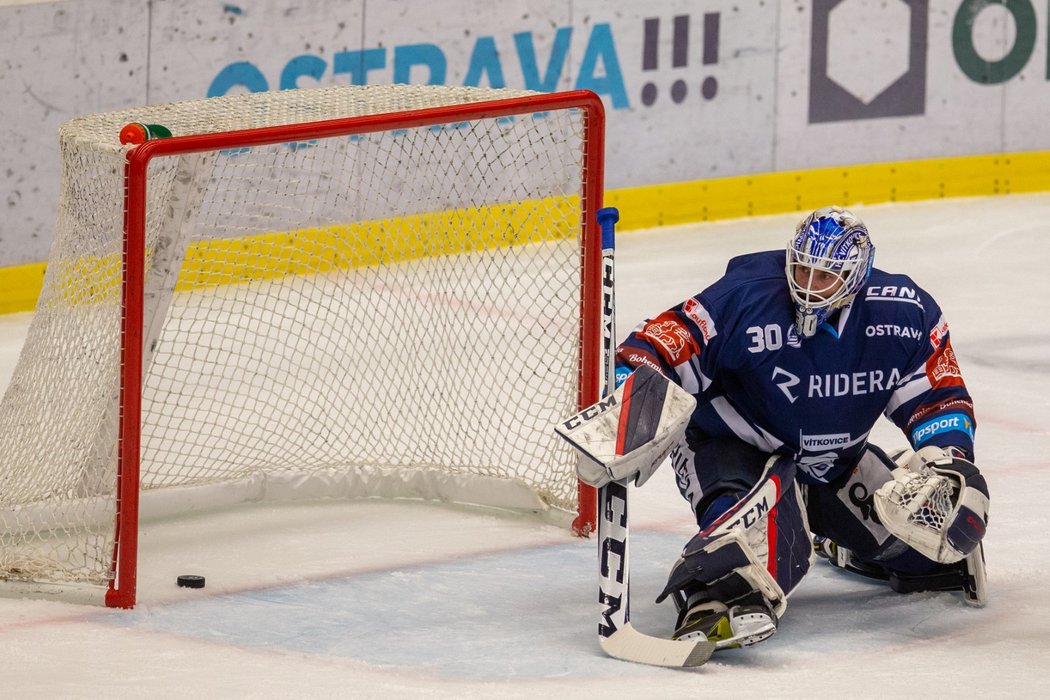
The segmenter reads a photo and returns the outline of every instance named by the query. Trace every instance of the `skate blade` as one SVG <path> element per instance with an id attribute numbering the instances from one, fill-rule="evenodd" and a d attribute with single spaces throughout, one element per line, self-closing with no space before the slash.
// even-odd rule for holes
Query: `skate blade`
<path id="1" fill-rule="evenodd" d="M 715 646 L 715 651 L 752 646 L 770 637 L 776 632 L 777 626 L 768 615 L 757 613 L 743 615 L 732 618 L 732 636 L 724 639 L 709 639 Z M 705 636 L 700 630 L 681 635 L 678 639 L 683 640 L 696 639 Z"/>

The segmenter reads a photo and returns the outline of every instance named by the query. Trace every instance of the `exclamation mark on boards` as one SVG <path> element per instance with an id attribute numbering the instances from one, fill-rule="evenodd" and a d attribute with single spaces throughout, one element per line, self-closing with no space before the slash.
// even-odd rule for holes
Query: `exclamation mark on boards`
<path id="1" fill-rule="evenodd" d="M 687 66 L 688 60 L 689 15 L 673 17 L 672 68 L 683 68 Z M 683 101 L 687 93 L 687 85 L 685 80 L 679 78 L 671 85 L 671 99 L 677 104 Z"/>
<path id="2" fill-rule="evenodd" d="M 719 34 L 720 17 L 719 13 L 704 13 L 703 40 L 703 56 L 702 61 L 703 65 L 714 65 L 718 63 Z M 701 85 L 701 95 L 708 100 L 714 98 L 718 89 L 718 83 L 716 77 L 708 76 L 703 81 Z"/>
<path id="3" fill-rule="evenodd" d="M 649 71 L 656 70 L 658 66 L 658 54 L 659 18 L 646 18 L 643 25 L 642 71 Z M 651 82 L 647 82 L 642 86 L 641 97 L 643 105 L 650 106 L 655 102 L 657 94 L 657 86 Z"/>
<path id="4" fill-rule="evenodd" d="M 656 71 L 659 66 L 659 34 L 660 22 L 659 18 L 646 18 L 643 24 L 643 34 L 642 67 L 643 71 Z M 681 15 L 673 18 L 672 23 L 672 67 L 677 68 L 687 67 L 688 61 L 689 15 Z M 654 82 L 648 82 L 642 88 L 641 99 L 644 106 L 651 106 L 656 100 L 659 90 Z M 683 102 L 687 93 L 686 80 L 678 79 L 671 85 L 671 98 L 676 103 Z"/>
<path id="5" fill-rule="evenodd" d="M 671 55 L 671 69 L 687 69 L 689 62 L 689 47 L 690 15 L 679 15 L 672 18 Z M 660 18 L 646 18 L 643 22 L 642 72 L 658 71 L 660 62 Z M 705 13 L 703 17 L 703 41 L 702 62 L 705 66 L 718 64 L 719 44 L 719 27 L 720 15 L 716 13 Z M 688 93 L 688 82 L 683 79 L 675 79 L 670 88 L 670 97 L 675 104 L 683 103 Z M 647 82 L 642 86 L 641 99 L 643 106 L 651 106 L 656 102 L 659 90 L 655 82 Z M 715 77 L 707 77 L 701 82 L 700 91 L 704 98 L 710 100 L 717 94 L 718 85 Z"/>

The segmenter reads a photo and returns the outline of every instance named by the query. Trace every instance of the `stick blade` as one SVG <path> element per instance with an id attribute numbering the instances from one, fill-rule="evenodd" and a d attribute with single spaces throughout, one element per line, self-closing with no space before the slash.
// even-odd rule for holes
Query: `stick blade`
<path id="1" fill-rule="evenodd" d="M 601 648 L 610 656 L 622 660 L 649 665 L 680 668 L 697 667 L 706 663 L 715 649 L 715 645 L 706 639 L 690 640 L 672 640 L 647 635 L 636 630 L 628 623 L 618 629 L 610 637 L 600 637 Z"/>

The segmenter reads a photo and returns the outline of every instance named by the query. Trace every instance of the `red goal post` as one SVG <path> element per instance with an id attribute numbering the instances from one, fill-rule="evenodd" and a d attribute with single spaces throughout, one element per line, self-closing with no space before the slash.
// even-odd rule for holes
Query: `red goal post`
<path id="1" fill-rule="evenodd" d="M 144 343 L 152 342 L 145 331 L 144 298 L 147 282 L 147 195 L 150 184 L 150 166 L 156 159 L 208 152 L 229 152 L 283 144 L 312 144 L 327 139 L 357 137 L 380 132 L 393 133 L 489 120 L 529 120 L 550 112 L 577 111 L 582 115 L 583 145 L 579 211 L 580 274 L 577 409 L 597 401 L 603 365 L 601 355 L 601 264 L 600 235 L 594 213 L 602 206 L 603 180 L 604 116 L 601 100 L 587 90 L 545 95 L 529 95 L 428 108 L 222 132 L 175 136 L 148 141 L 127 151 L 125 174 L 125 234 L 122 256 L 119 431 L 117 453 L 116 523 L 111 578 L 104 602 L 110 607 L 132 607 L 136 598 L 139 503 L 141 478 Z M 596 499 L 593 489 L 579 483 L 577 513 L 571 527 L 583 535 L 594 529 Z"/>

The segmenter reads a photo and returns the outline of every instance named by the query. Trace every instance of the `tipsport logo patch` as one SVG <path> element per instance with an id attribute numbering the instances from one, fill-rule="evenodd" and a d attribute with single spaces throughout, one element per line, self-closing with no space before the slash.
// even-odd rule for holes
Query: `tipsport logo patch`
<path id="1" fill-rule="evenodd" d="M 973 422 L 969 417 L 963 414 L 955 413 L 940 416 L 924 423 L 913 430 L 911 436 L 913 444 L 917 447 L 934 436 L 953 431 L 963 432 L 972 440 L 974 435 Z"/>
<path id="2" fill-rule="evenodd" d="M 814 0 L 812 14 L 810 70 L 809 123 L 833 122 L 882 117 L 920 115 L 925 111 L 929 0 L 896 0 L 886 3 L 868 3 L 861 0 Z M 859 31 L 865 37 L 863 42 L 857 40 Z M 878 52 L 867 49 L 878 46 Z"/>

